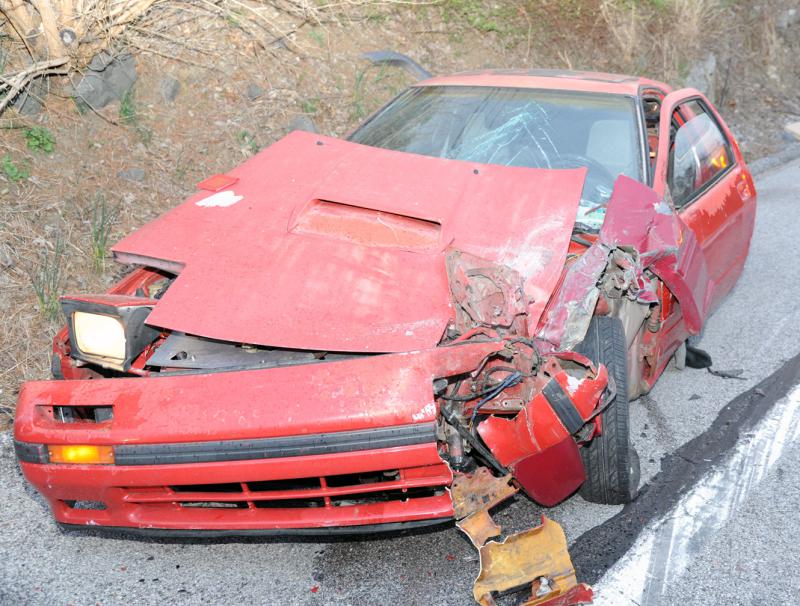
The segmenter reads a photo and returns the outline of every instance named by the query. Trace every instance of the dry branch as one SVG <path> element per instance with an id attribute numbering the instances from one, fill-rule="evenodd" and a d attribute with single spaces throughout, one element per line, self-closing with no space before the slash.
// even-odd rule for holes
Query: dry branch
<path id="1" fill-rule="evenodd" d="M 97 53 L 125 43 L 142 48 L 151 45 L 141 44 L 148 28 L 152 29 L 151 36 L 176 39 L 160 17 L 182 11 L 204 10 L 237 25 L 258 44 L 272 52 L 279 53 L 281 47 L 300 54 L 304 50 L 295 42 L 293 34 L 306 23 L 320 24 L 329 20 L 337 21 L 349 9 L 371 5 L 435 3 L 440 0 L 417 1 L 411 0 L 333 0 L 327 3 L 309 0 L 0 0 L 0 12 L 8 21 L 3 27 L 23 44 L 33 64 L 16 72 L 0 76 L 0 114 L 19 93 L 37 77 L 83 70 Z M 153 10 L 160 5 L 164 10 Z M 144 18 L 150 12 L 151 19 Z"/>
<path id="2" fill-rule="evenodd" d="M 26 69 L 14 74 L 0 76 L 0 109 L 0 114 L 33 79 L 47 75 L 59 74 L 64 75 L 68 73 L 69 69 L 67 65 L 69 61 L 69 57 L 59 57 L 59 58 L 38 62 L 33 64 Z"/>

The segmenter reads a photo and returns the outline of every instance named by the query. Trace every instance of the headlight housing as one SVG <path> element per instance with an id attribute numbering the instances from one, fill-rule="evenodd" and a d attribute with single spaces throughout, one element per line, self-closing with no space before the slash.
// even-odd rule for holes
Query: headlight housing
<path id="1" fill-rule="evenodd" d="M 108 368 L 117 370 L 128 371 L 133 361 L 139 356 L 146 346 L 154 341 L 160 331 L 144 324 L 155 302 L 151 298 L 117 295 L 100 295 L 80 297 L 63 297 L 61 301 L 62 307 L 67 320 L 72 357 Z"/>
<path id="2" fill-rule="evenodd" d="M 126 341 L 125 330 L 120 318 L 106 315 L 80 311 L 75 311 L 72 315 L 73 329 L 75 337 L 75 343 L 76 349 L 89 356 L 98 356 L 120 365 L 124 362 L 126 355 Z"/>

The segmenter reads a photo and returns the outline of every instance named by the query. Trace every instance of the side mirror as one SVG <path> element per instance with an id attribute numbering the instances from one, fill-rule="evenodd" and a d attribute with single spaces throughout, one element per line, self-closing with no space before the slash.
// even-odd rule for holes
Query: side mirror
<path id="1" fill-rule="evenodd" d="M 394 51 L 385 50 L 383 51 L 374 51 L 365 53 L 361 56 L 375 65 L 385 64 L 400 67 L 404 69 L 417 79 L 417 81 L 431 78 L 432 74 L 408 56 Z"/>

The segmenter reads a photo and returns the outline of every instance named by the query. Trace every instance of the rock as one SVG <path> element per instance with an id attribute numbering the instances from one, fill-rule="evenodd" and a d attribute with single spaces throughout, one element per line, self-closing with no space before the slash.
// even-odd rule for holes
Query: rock
<path id="1" fill-rule="evenodd" d="M 787 124 L 784 128 L 785 132 L 792 136 L 797 140 L 800 141 L 800 122 L 794 122 Z"/>
<path id="2" fill-rule="evenodd" d="M 318 133 L 319 131 L 316 125 L 312 119 L 305 115 L 299 115 L 292 119 L 289 125 L 289 132 L 297 130 L 313 133 Z"/>
<path id="3" fill-rule="evenodd" d="M 781 34 L 785 34 L 788 29 L 792 26 L 800 23 L 800 9 L 792 8 L 780 12 L 775 19 L 775 24 L 776 28 Z"/>
<path id="4" fill-rule="evenodd" d="M 43 100 L 49 91 L 48 82 L 46 78 L 39 77 L 35 79 L 22 91 L 17 96 L 11 105 L 22 115 L 27 116 L 35 116 L 41 113 L 43 109 Z M 8 59 L 7 53 L 0 47 L 0 67 L 4 66 Z"/>
<path id="5" fill-rule="evenodd" d="M 43 100 L 48 92 L 47 81 L 43 78 L 37 78 L 24 90 L 17 96 L 12 105 L 21 115 L 28 116 L 35 116 L 41 113 L 44 107 Z"/>
<path id="6" fill-rule="evenodd" d="M 133 167 L 128 169 L 120 171 L 117 174 L 118 177 L 129 181 L 138 182 L 142 182 L 145 177 L 145 173 L 144 169 L 137 167 Z"/>
<path id="7" fill-rule="evenodd" d="M 0 247 L 0 268 L 9 269 L 15 267 L 15 261 L 12 255 L 10 249 L 4 245 Z"/>
<path id="8" fill-rule="evenodd" d="M 160 87 L 161 94 L 165 103 L 171 104 L 175 99 L 180 91 L 181 85 L 180 81 L 171 76 L 166 76 L 161 80 Z"/>
<path id="9" fill-rule="evenodd" d="M 717 62 L 716 57 L 712 52 L 704 60 L 695 62 L 692 66 L 684 84 L 688 87 L 694 88 L 703 93 L 713 101 L 715 100 L 715 89 Z"/>
<path id="10" fill-rule="evenodd" d="M 245 91 L 245 95 L 250 101 L 254 101 L 263 95 L 264 93 L 263 89 L 259 86 L 251 82 L 247 87 Z"/>
<path id="11" fill-rule="evenodd" d="M 131 89 L 137 78 L 133 56 L 127 53 L 114 57 L 104 50 L 93 58 L 78 85 L 75 92 L 78 98 L 94 109 L 99 109 L 114 101 L 121 100 Z"/>

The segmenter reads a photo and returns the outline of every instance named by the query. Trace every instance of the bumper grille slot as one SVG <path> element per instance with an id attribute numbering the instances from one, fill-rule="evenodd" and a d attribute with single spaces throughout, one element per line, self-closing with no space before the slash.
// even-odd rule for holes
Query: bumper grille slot
<path id="1" fill-rule="evenodd" d="M 191 492 L 214 493 L 218 492 L 227 493 L 242 493 L 242 487 L 240 483 L 226 483 L 224 484 L 208 484 L 182 485 L 170 486 L 169 489 L 175 492 Z"/>
<path id="2" fill-rule="evenodd" d="M 362 505 L 387 501 L 407 501 L 411 499 L 431 497 L 437 496 L 443 493 L 443 489 L 431 487 L 424 487 L 420 488 L 413 488 L 405 490 L 394 490 L 360 494 L 331 497 L 332 506 L 349 506 Z"/>
<path id="3" fill-rule="evenodd" d="M 260 509 L 277 508 L 290 509 L 343 507 L 393 501 L 406 502 L 413 499 L 441 496 L 451 479 L 446 466 L 438 465 L 429 467 L 285 480 L 271 480 L 216 484 L 193 484 L 123 489 L 126 493 L 123 499 L 128 503 L 199 508 L 235 509 L 239 508 Z"/>

